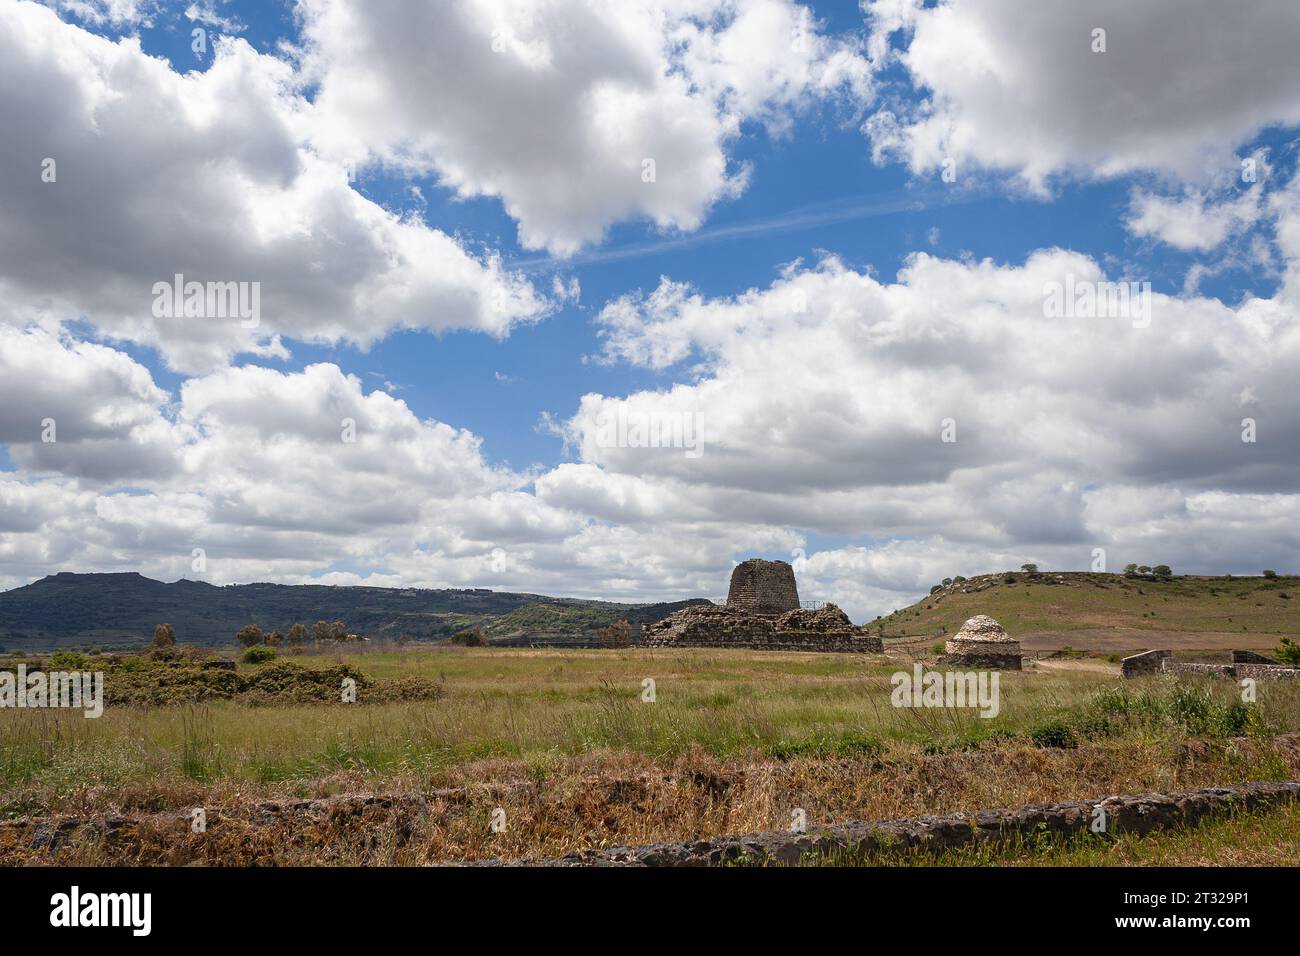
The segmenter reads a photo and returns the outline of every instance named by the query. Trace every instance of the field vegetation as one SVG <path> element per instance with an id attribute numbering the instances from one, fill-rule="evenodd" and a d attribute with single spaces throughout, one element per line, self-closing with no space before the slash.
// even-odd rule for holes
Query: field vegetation
<path id="1" fill-rule="evenodd" d="M 125 817 L 130 837 L 109 846 L 91 835 L 53 850 L 33 848 L 12 825 L 0 825 L 0 862 L 408 863 L 560 854 L 583 847 L 684 839 L 784 827 L 797 806 L 815 823 L 900 817 L 1262 779 L 1294 779 L 1299 769 L 1300 686 L 1262 683 L 1257 704 L 1245 706 L 1231 681 L 1152 679 L 1120 684 L 1115 667 L 1064 661 L 1001 674 L 1001 712 L 987 720 L 974 710 L 894 708 L 890 675 L 913 666 L 909 658 L 749 651 L 575 650 L 345 646 L 220 672 L 257 691 L 196 698 L 172 695 L 176 673 L 197 665 L 130 664 L 106 675 L 106 688 L 130 686 L 96 721 L 61 710 L 0 711 L 0 820 Z M 207 807 L 211 825 L 201 841 L 188 833 L 182 817 L 194 807 Z M 356 704 L 337 701 L 332 688 L 343 675 L 358 680 Z M 291 685 L 327 688 L 324 694 L 276 695 L 288 667 Z M 294 801 L 343 801 L 347 809 L 289 811 Z M 510 823 L 499 832 L 490 823 L 499 807 Z M 346 802 L 377 793 L 380 803 Z"/>

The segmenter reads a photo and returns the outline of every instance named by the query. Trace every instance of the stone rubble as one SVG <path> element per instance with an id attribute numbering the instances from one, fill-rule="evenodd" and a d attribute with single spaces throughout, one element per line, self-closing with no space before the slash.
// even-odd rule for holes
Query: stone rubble
<path id="1" fill-rule="evenodd" d="M 1062 840 L 1086 835 L 1102 809 L 1107 833 L 1144 835 L 1161 830 L 1192 826 L 1219 814 L 1267 810 L 1300 799 L 1300 781 L 1250 783 L 1160 794 L 1153 793 L 1053 804 L 1036 804 L 1018 808 L 875 822 L 851 822 L 842 825 L 810 828 L 806 833 L 770 832 L 678 843 L 667 843 L 576 852 L 557 859 L 516 861 L 507 865 L 676 867 L 724 865 L 743 861 L 761 864 L 795 865 L 820 859 L 838 862 L 872 853 L 954 850 L 973 845 L 1040 840 L 1045 834 Z"/>
<path id="2" fill-rule="evenodd" d="M 787 562 L 750 559 L 737 565 L 732 573 L 727 605 L 700 605 L 684 608 L 645 628 L 641 645 L 651 647 L 694 647 L 883 653 L 882 639 L 853 624 L 838 606 L 828 603 L 815 610 L 801 608 L 792 567 Z"/>

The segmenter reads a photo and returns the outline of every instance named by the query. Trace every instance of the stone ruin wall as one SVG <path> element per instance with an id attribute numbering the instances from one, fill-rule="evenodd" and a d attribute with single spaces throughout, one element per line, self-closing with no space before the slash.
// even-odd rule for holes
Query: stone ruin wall
<path id="1" fill-rule="evenodd" d="M 793 569 L 787 562 L 750 559 L 734 567 L 726 606 L 698 605 L 682 609 L 645 628 L 643 646 L 660 647 L 744 648 L 767 650 L 883 653 L 883 640 L 854 625 L 842 610 L 831 603 L 815 610 L 801 609 Z"/>
<path id="2" fill-rule="evenodd" d="M 982 652 L 980 653 L 957 653 L 940 655 L 936 660 L 936 665 L 956 667 L 977 670 L 1023 670 L 1022 655 L 1017 652 Z"/>
<path id="3" fill-rule="evenodd" d="M 780 650 L 837 653 L 883 653 L 883 643 L 879 637 L 843 635 L 808 632 L 788 632 L 774 633 L 749 632 L 725 637 L 708 638 L 689 636 L 668 642 L 658 643 L 647 642 L 646 646 L 682 646 L 704 648 L 741 648 L 755 650 Z"/>
<path id="4" fill-rule="evenodd" d="M 1202 676 L 1207 675 L 1222 676 L 1236 679 L 1247 678 L 1258 680 L 1300 680 L 1300 669 L 1281 665 L 1262 655 L 1247 651 L 1232 651 L 1233 663 L 1202 663 L 1174 661 L 1169 650 L 1153 650 L 1122 659 L 1122 675 L 1126 678 L 1134 678 L 1158 673 Z"/>
<path id="5" fill-rule="evenodd" d="M 750 559 L 736 566 L 731 575 L 727 605 L 755 614 L 779 614 L 800 608 L 800 603 L 793 568 L 787 562 Z"/>
<path id="6" fill-rule="evenodd" d="M 815 611 L 796 610 L 777 616 L 755 615 L 734 607 L 700 606 L 683 609 L 646 628 L 643 646 L 656 647 L 746 648 L 750 649 L 868 653 L 883 653 L 883 641 L 854 626 L 838 607 L 828 605 Z"/>

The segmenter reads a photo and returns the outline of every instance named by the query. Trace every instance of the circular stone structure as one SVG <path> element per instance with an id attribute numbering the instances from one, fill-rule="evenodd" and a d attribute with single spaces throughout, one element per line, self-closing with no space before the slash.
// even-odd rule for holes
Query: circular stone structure
<path id="1" fill-rule="evenodd" d="M 1010 637 L 1002 626 L 994 619 L 986 615 L 976 615 L 965 622 L 959 632 L 945 642 L 945 655 L 941 660 L 946 663 L 993 667 L 1005 669 L 1021 669 L 1022 657 L 1019 642 Z"/>
<path id="2" fill-rule="evenodd" d="M 755 614 L 776 615 L 799 609 L 800 605 L 793 568 L 788 562 L 752 558 L 738 564 L 731 575 L 727 604 L 728 608 L 735 608 Z"/>

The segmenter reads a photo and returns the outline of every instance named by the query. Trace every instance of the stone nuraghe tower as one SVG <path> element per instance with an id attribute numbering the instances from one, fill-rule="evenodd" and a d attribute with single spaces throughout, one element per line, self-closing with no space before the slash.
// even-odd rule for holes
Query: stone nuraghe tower
<path id="1" fill-rule="evenodd" d="M 727 606 L 756 614 L 777 615 L 793 610 L 798 610 L 800 605 L 793 568 L 789 563 L 782 561 L 770 561 L 754 558 L 745 561 L 736 566 L 731 575 Z"/>

